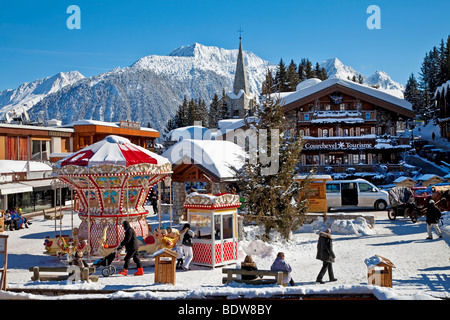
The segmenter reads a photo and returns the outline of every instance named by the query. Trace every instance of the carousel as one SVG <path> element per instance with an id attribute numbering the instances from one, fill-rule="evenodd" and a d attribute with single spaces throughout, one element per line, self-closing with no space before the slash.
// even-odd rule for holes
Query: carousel
<path id="1" fill-rule="evenodd" d="M 110 135 L 104 139 L 87 147 L 56 163 L 54 167 L 54 173 L 59 180 L 75 191 L 77 199 L 77 205 L 75 210 L 81 221 L 79 227 L 73 230 L 72 244 L 60 243 L 59 248 L 66 246 L 74 251 L 83 248 L 89 255 L 98 256 L 106 256 L 118 246 L 124 237 L 123 221 L 127 220 L 142 242 L 142 246 L 148 253 L 157 250 L 161 247 L 163 235 L 155 236 L 149 228 L 146 219 L 149 212 L 145 209 L 144 205 L 151 188 L 171 175 L 171 164 L 167 159 L 139 146 L 132 144 L 128 139 L 118 136 Z M 68 242 L 63 237 L 57 241 Z"/>

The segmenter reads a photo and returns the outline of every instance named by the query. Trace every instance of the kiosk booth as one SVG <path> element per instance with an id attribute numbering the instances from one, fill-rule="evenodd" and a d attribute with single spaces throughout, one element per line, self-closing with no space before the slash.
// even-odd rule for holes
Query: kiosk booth
<path id="1" fill-rule="evenodd" d="M 186 196 L 184 206 L 187 210 L 188 221 L 195 234 L 193 241 L 193 258 L 192 263 L 213 267 L 228 264 L 236 263 L 237 259 L 238 241 L 238 223 L 237 210 L 241 205 L 238 195 L 230 194 L 208 195 L 194 192 Z"/>

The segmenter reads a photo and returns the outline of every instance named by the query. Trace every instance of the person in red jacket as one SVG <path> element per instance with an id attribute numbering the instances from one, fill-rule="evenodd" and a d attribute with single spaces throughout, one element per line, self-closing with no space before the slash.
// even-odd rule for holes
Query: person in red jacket
<path id="1" fill-rule="evenodd" d="M 124 265 L 123 270 L 118 273 L 126 276 L 128 273 L 130 259 L 133 258 L 133 261 L 136 263 L 138 270 L 134 275 L 136 276 L 143 275 L 143 270 L 140 259 L 139 260 L 138 253 L 139 244 L 135 232 L 131 227 L 128 221 L 124 220 L 122 224 L 125 231 L 125 236 L 123 240 L 117 249 L 119 252 L 124 246 L 126 250 L 126 254 L 124 258 Z"/>

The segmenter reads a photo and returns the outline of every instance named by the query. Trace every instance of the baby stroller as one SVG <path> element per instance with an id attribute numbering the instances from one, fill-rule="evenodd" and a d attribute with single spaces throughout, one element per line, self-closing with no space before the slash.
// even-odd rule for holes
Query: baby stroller
<path id="1" fill-rule="evenodd" d="M 117 253 L 117 250 L 115 250 L 108 255 L 102 258 L 95 261 L 94 261 L 93 265 L 97 268 L 101 266 L 105 267 L 101 270 L 101 274 L 105 277 L 115 274 L 116 270 L 116 269 L 112 264 L 112 263 L 116 257 Z"/>

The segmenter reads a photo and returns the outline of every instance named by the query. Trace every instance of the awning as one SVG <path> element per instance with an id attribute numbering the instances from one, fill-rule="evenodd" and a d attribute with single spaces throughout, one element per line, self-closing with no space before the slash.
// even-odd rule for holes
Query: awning
<path id="1" fill-rule="evenodd" d="M 32 187 L 33 192 L 34 191 L 42 191 L 51 189 L 51 181 L 53 181 L 53 179 L 43 179 L 41 180 L 36 180 L 22 181 L 19 183 Z"/>
<path id="2" fill-rule="evenodd" d="M 3 184 L 0 184 L 0 194 L 3 195 L 21 193 L 27 192 L 31 192 L 34 190 L 31 186 L 20 183 L 7 183 Z"/>

